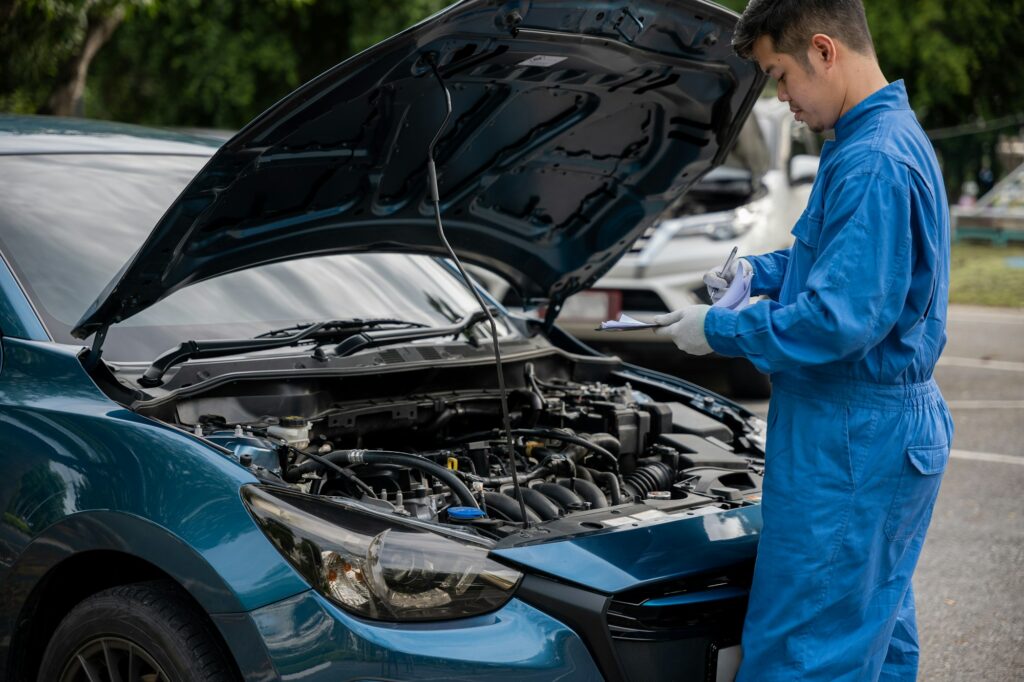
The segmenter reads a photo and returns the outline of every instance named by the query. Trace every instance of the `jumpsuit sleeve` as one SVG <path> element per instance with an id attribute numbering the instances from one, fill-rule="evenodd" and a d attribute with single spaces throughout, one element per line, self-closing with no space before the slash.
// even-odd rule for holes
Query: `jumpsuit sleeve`
<path id="1" fill-rule="evenodd" d="M 788 305 L 763 300 L 741 311 L 712 307 L 705 320 L 705 332 L 710 346 L 721 355 L 747 358 L 762 372 L 770 373 L 805 366 L 861 359 L 894 328 L 911 283 L 911 203 L 908 171 L 898 175 L 898 168 L 883 172 L 877 168 L 848 175 L 826 194 L 823 219 L 816 247 L 801 243 L 800 248 L 817 249 L 802 292 Z"/>
<path id="2" fill-rule="evenodd" d="M 744 259 L 750 263 L 753 269 L 753 276 L 751 286 L 751 296 L 767 296 L 773 299 L 778 299 L 790 254 L 789 248 L 757 256 L 744 256 Z"/>

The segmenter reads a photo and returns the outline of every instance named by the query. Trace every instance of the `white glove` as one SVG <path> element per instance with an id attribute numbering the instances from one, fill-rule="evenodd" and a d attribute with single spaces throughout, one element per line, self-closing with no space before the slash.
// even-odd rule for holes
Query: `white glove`
<path id="1" fill-rule="evenodd" d="M 691 305 L 671 313 L 654 317 L 652 321 L 662 326 L 654 331 L 657 335 L 670 336 L 679 349 L 691 355 L 706 355 L 713 351 L 707 340 L 704 330 L 705 317 L 711 306 L 701 305 Z"/>
<path id="2" fill-rule="evenodd" d="M 735 260 L 729 272 L 723 272 L 717 269 L 713 269 L 706 272 L 702 278 L 706 286 L 712 302 L 717 302 L 725 293 L 734 280 L 737 275 L 744 277 L 752 276 L 753 272 L 753 268 L 749 262 L 742 258 Z"/>

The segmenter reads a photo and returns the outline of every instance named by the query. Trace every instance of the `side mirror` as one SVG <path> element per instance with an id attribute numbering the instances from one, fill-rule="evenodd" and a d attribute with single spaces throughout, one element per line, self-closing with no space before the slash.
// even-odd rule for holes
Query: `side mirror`
<path id="1" fill-rule="evenodd" d="M 820 160 L 818 156 L 799 154 L 791 158 L 789 164 L 789 180 L 791 185 L 813 184 L 817 174 L 819 167 Z"/>

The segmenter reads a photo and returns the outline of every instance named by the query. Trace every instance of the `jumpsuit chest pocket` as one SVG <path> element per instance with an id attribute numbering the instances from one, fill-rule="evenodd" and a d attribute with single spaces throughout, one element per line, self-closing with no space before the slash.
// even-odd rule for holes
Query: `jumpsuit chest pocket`
<path id="1" fill-rule="evenodd" d="M 780 293 L 779 302 L 785 305 L 794 302 L 800 291 L 804 289 L 811 269 L 816 261 L 823 220 L 820 213 L 813 213 L 808 209 L 800 218 L 790 232 L 796 238 L 791 249 L 786 274 Z"/>
<path id="2" fill-rule="evenodd" d="M 812 253 L 816 253 L 820 237 L 823 221 L 821 214 L 806 211 L 792 228 L 791 233 L 801 245 L 807 247 Z"/>
<path id="3" fill-rule="evenodd" d="M 906 448 L 898 481 L 886 521 L 885 530 L 887 536 L 891 541 L 906 540 L 914 536 L 923 523 L 929 518 L 949 456 L 949 444 L 912 446 Z"/>

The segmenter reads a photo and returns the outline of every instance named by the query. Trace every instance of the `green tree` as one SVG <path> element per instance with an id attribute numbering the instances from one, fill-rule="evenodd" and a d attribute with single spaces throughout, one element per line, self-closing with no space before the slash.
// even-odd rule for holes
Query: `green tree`
<path id="1" fill-rule="evenodd" d="M 0 74 L 0 106 L 9 110 L 69 115 L 81 112 L 81 102 L 91 62 L 128 14 L 149 4 L 152 0 L 0 0 L 0 61 L 5 65 Z"/>
<path id="2" fill-rule="evenodd" d="M 923 124 L 929 128 L 949 126 L 980 118 L 992 118 L 1024 111 L 1024 0 L 958 0 L 951 2 L 944 0 L 865 0 L 867 17 L 883 72 L 891 79 L 903 78 L 906 82 L 911 101 Z M 723 0 L 723 4 L 738 12 L 746 6 L 747 0 Z"/>
<path id="3" fill-rule="evenodd" d="M 351 55 L 387 37 L 441 8 L 445 0 L 378 0 L 370 4 L 356 0 L 262 0 L 243 4 L 226 0 L 181 0 L 163 4 L 147 15 L 137 15 L 123 26 L 97 60 L 90 84 L 86 112 L 91 116 L 155 124 L 221 127 L 231 129 L 239 127 L 294 88 Z"/>

